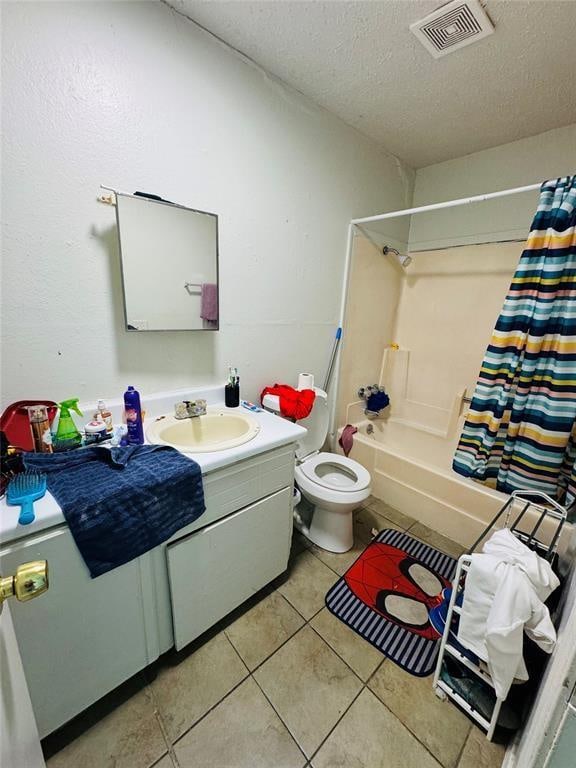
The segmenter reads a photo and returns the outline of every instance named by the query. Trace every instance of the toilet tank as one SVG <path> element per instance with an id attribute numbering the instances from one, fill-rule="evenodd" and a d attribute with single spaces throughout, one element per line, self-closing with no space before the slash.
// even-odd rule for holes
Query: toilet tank
<path id="1" fill-rule="evenodd" d="M 307 428 L 307 434 L 297 442 L 296 457 L 300 460 L 321 449 L 326 439 L 328 433 L 330 413 L 329 413 L 327 393 L 315 386 L 314 390 L 316 395 L 311 413 L 307 418 L 298 421 L 299 425 Z M 262 401 L 264 409 L 280 414 L 279 400 L 278 396 L 270 395 L 265 395 Z"/>
<path id="2" fill-rule="evenodd" d="M 313 388 L 316 395 L 312 411 L 307 418 L 299 421 L 298 424 L 307 429 L 307 434 L 297 442 L 296 456 L 300 460 L 314 452 L 320 451 L 326 439 L 328 433 L 330 413 L 329 413 L 327 393 L 318 388 Z"/>

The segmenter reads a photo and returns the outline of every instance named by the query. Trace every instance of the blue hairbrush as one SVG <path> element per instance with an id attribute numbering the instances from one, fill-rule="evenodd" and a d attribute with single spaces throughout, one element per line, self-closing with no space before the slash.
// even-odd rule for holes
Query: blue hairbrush
<path id="1" fill-rule="evenodd" d="M 21 509 L 18 524 L 25 525 L 32 523 L 35 518 L 33 503 L 45 495 L 46 491 L 46 475 L 37 471 L 25 471 L 12 479 L 8 485 L 7 494 L 7 503 L 11 505 L 20 505 Z"/>

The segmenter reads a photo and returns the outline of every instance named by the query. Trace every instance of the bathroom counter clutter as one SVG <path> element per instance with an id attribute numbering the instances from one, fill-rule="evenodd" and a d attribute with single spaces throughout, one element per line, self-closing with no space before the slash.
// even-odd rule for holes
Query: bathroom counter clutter
<path id="1" fill-rule="evenodd" d="M 238 446 L 219 451 L 199 453 L 186 453 L 200 465 L 203 477 L 219 469 L 276 448 L 294 443 L 304 435 L 306 431 L 303 427 L 269 413 L 263 412 L 250 412 L 250 417 L 259 423 L 260 430 L 250 441 Z M 19 507 L 8 505 L 4 497 L 0 502 L 0 542 L 5 545 L 10 542 L 66 522 L 58 503 L 48 491 L 44 497 L 34 503 L 35 519 L 30 525 L 24 526 L 18 524 Z M 160 408 L 165 407 L 160 413 L 153 403 L 146 403 L 149 415 L 146 420 L 146 428 L 159 416 L 169 413 L 169 408 L 160 402 Z M 233 414 L 241 412 L 248 414 L 243 408 L 226 409 L 222 403 L 215 402 L 209 407 L 219 407 Z M 172 402 L 177 399 L 177 395 L 171 395 Z"/>
<path id="2" fill-rule="evenodd" d="M 3 574 L 14 573 L 23 562 L 48 561 L 50 588 L 31 608 L 25 603 L 13 602 L 12 615 L 40 734 L 45 737 L 171 649 L 181 650 L 287 569 L 293 526 L 294 457 L 297 444 L 307 430 L 270 413 L 221 406 L 222 388 L 170 393 L 142 399 L 142 408 L 146 411 L 145 430 L 160 416 L 174 413 L 174 404 L 192 397 L 206 400 L 210 413 L 250 414 L 251 439 L 227 449 L 201 453 L 178 452 L 164 446 L 116 448 L 113 458 L 121 460 L 126 453 L 134 458 L 119 473 L 130 471 L 135 490 L 134 497 L 119 476 L 114 484 L 119 494 L 110 508 L 103 509 L 98 492 L 85 499 L 74 485 L 74 472 L 82 489 L 91 481 L 89 459 L 101 466 L 104 447 L 93 447 L 50 456 L 44 454 L 31 457 L 32 462 L 58 464 L 60 460 L 82 465 L 52 488 L 66 506 L 66 519 L 50 492 L 35 503 L 36 520 L 27 525 L 17 525 L 19 509 L 2 501 L 0 508 L 1 534 L 0 569 Z M 185 517 L 186 503 L 170 492 L 172 480 L 168 479 L 165 494 L 156 454 L 165 456 L 176 469 L 189 462 L 201 475 L 204 503 L 187 504 L 192 515 Z M 90 542 L 88 561 L 82 557 L 74 532 L 91 536 L 93 502 L 98 506 L 94 519 L 103 517 L 105 537 Z M 120 423 L 122 402 L 109 403 L 115 423 Z M 117 470 L 100 466 L 93 473 L 94 482 L 102 484 L 104 472 Z M 147 539 L 147 524 L 158 525 L 158 534 Z M 156 519 L 147 507 L 146 492 L 155 506 Z M 89 520 L 75 526 L 76 517 L 85 514 Z M 99 557 L 94 569 L 92 542 Z M 183 492 L 189 495 L 194 490 L 187 481 Z M 143 528 L 136 525 L 140 517 L 145 518 Z M 110 487 L 103 494 L 108 505 Z M 130 525 L 137 527 L 134 542 Z M 229 422 L 221 432 L 229 435 Z M 90 403 L 80 408 L 90 413 Z"/>

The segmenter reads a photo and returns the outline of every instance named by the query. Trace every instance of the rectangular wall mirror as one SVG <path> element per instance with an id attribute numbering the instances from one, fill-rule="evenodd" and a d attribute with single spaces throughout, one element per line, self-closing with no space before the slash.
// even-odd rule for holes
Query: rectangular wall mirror
<path id="1" fill-rule="evenodd" d="M 218 215 L 142 196 L 116 192 L 116 212 L 120 247 L 126 328 L 131 331 L 219 330 L 218 245 Z"/>

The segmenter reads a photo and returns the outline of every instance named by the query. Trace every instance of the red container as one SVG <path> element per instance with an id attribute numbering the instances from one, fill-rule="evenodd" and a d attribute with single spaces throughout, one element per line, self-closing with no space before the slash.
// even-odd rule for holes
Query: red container
<path id="1" fill-rule="evenodd" d="M 42 400 L 23 400 L 14 403 L 7 407 L 0 418 L 0 430 L 4 432 L 10 444 L 23 450 L 28 451 L 34 451 L 34 442 L 27 407 L 35 405 L 45 405 L 48 409 L 48 417 L 51 425 L 58 409 L 57 405 L 54 401 Z"/>

